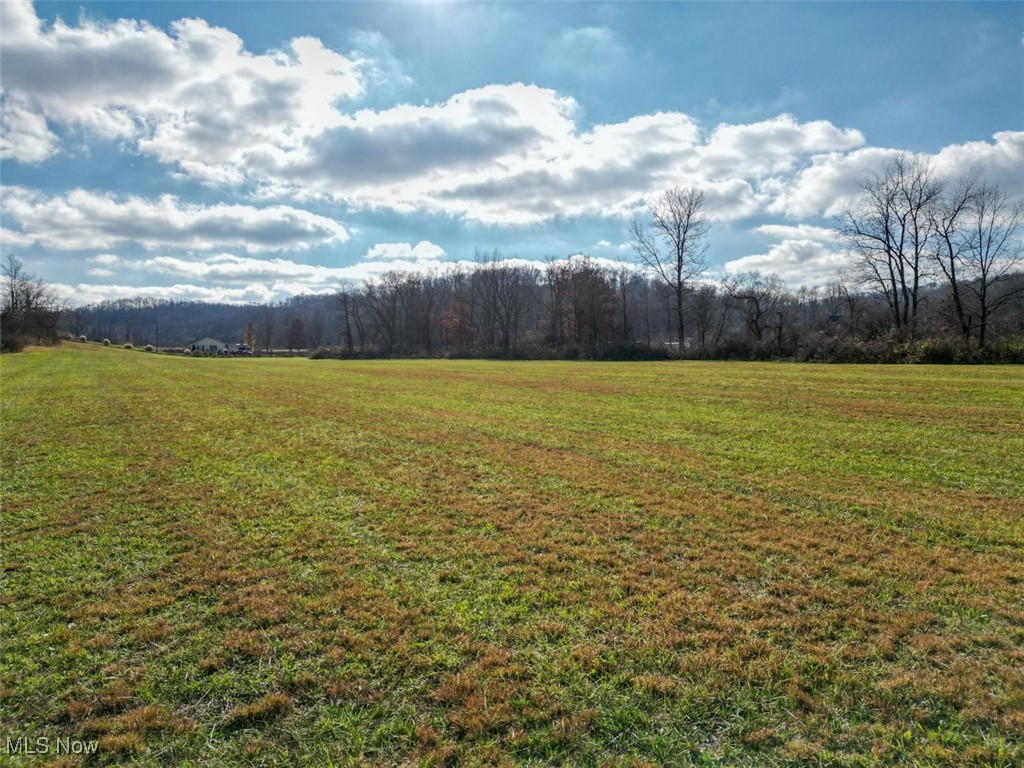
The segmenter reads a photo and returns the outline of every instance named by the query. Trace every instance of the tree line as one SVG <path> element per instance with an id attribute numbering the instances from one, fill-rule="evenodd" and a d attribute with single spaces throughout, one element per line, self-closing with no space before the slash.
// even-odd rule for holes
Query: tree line
<path id="1" fill-rule="evenodd" d="M 277 304 L 236 305 L 126 298 L 60 312 L 61 327 L 69 336 L 181 348 L 202 335 L 243 343 L 260 352 L 302 351 L 319 356 L 426 356 L 616 358 L 674 357 L 884 361 L 909 360 L 957 361 L 1024 360 L 1024 254 L 1021 242 L 1024 207 L 975 172 L 946 183 L 927 161 L 902 154 L 862 184 L 860 192 L 836 221 L 836 242 L 848 255 L 847 270 L 823 287 L 791 289 L 777 276 L 750 272 L 709 280 L 707 257 L 711 225 L 700 188 L 670 189 L 649 203 L 647 215 L 630 226 L 635 259 L 612 263 L 581 256 L 551 258 L 539 266 L 492 251 L 476 251 L 472 266 L 425 273 L 391 271 L 357 284 L 344 284 L 332 295 L 298 296 Z M 14 306 L 9 276 L 3 301 Z"/>
<path id="2" fill-rule="evenodd" d="M 60 303 L 47 284 L 25 268 L 22 260 L 7 253 L 0 268 L 2 279 L 0 286 L 0 352 L 17 352 L 32 344 L 46 345 L 55 343 L 59 339 Z"/>

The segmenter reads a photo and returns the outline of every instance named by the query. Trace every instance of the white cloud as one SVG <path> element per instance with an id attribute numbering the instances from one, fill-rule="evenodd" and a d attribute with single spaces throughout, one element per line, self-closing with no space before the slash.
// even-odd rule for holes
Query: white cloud
<path id="1" fill-rule="evenodd" d="M 815 156 L 810 165 L 791 177 L 781 176 L 762 187 L 771 198 L 766 211 L 796 218 L 818 215 L 835 216 L 859 193 L 862 182 L 883 171 L 885 165 L 902 152 L 893 148 L 864 147 L 847 153 L 832 152 Z M 998 184 L 1011 195 L 1024 194 L 1024 175 L 1019 171 L 1024 165 L 1024 131 L 1006 131 L 995 134 L 992 142 L 979 141 L 947 146 L 934 155 L 921 155 L 932 161 L 939 177 L 950 180 L 973 169 L 981 170 L 989 182 Z"/>
<path id="2" fill-rule="evenodd" d="M 606 27 L 587 27 L 567 30 L 549 46 L 543 58 L 544 67 L 550 70 L 579 78 L 596 78 L 602 81 L 612 77 L 621 76 L 629 70 L 628 62 L 630 54 L 628 47 L 615 31 Z"/>
<path id="3" fill-rule="evenodd" d="M 358 33 L 352 37 L 361 53 L 342 55 L 312 37 L 295 38 L 282 50 L 253 54 L 236 34 L 198 19 L 181 19 L 164 30 L 136 20 L 42 24 L 28 3 L 0 2 L 0 21 L 4 30 L 3 155 L 22 163 L 39 163 L 60 151 L 59 135 L 80 131 L 122 141 L 127 149 L 153 156 L 179 179 L 250 191 L 263 201 L 327 199 L 356 210 L 378 209 L 446 215 L 494 225 L 525 225 L 579 216 L 627 218 L 643 214 L 645 200 L 672 186 L 702 185 L 710 217 L 728 222 L 767 212 L 793 218 L 834 214 L 898 150 L 866 146 L 862 132 L 820 120 L 801 123 L 789 114 L 751 123 L 722 124 L 706 132 L 686 113 L 659 112 L 583 129 L 577 101 L 550 89 L 522 83 L 493 84 L 458 93 L 437 104 L 401 104 L 384 110 L 351 110 L 369 86 L 386 90 L 408 84 L 408 76 L 379 33 Z M 108 248 L 130 240 L 151 248 L 288 250 L 347 238 L 339 223 L 290 206 L 189 206 L 171 197 L 120 200 L 79 190 L 50 199 L 15 189 L 7 216 L 22 225 L 9 242 L 28 239 L 50 248 Z M 1024 132 L 1001 132 L 990 142 L 970 142 L 944 148 L 934 156 L 937 170 L 948 176 L 979 166 L 1012 193 L 1024 190 Z M 600 26 L 569 30 L 556 42 L 566 61 L 619 45 L 613 32 Z M 397 253 L 381 260 L 368 254 L 362 265 L 378 261 L 419 263 L 423 255 Z M 825 242 L 806 233 L 787 240 Z"/>
<path id="4" fill-rule="evenodd" d="M 623 242 L 616 244 L 604 239 L 597 241 L 594 247 L 599 250 L 606 251 L 615 251 L 621 253 L 631 253 L 633 250 L 633 245 L 629 242 Z"/>
<path id="5" fill-rule="evenodd" d="M 0 226 L 0 244 L 5 248 L 29 246 L 34 244 L 35 240 L 31 237 L 27 236 L 23 233 L 14 231 Z"/>
<path id="6" fill-rule="evenodd" d="M 830 122 L 822 120 L 800 123 L 790 115 L 784 114 L 775 118 L 751 124 L 720 124 L 697 151 L 701 169 L 711 178 L 761 178 L 791 172 L 803 158 L 821 153 L 850 150 L 863 145 L 865 141 L 862 132 L 852 129 L 839 129 Z"/>
<path id="7" fill-rule="evenodd" d="M 188 300 L 223 303 L 241 304 L 273 301 L 276 297 L 273 290 L 261 284 L 254 284 L 238 288 L 201 286 L 192 284 L 176 284 L 168 286 L 139 286 L 119 284 L 94 284 L 80 283 L 75 285 L 55 283 L 50 286 L 57 296 L 71 305 L 85 305 L 118 298 L 131 297 L 176 300 Z"/>
<path id="8" fill-rule="evenodd" d="M 446 254 L 442 247 L 428 241 L 421 241 L 415 246 L 405 243 L 382 243 L 372 246 L 364 257 L 365 261 L 386 261 L 404 260 L 416 262 L 435 262 Z"/>
<path id="9" fill-rule="evenodd" d="M 183 19 L 170 24 L 170 34 L 146 23 L 128 20 L 100 24 L 83 16 L 76 27 L 59 20 L 51 25 L 42 25 L 28 2 L 0 2 L 0 25 L 4 30 L 2 61 L 5 91 L 17 104 L 9 119 L 38 137 L 50 137 L 16 159 L 34 163 L 53 151 L 51 133 L 44 133 L 42 119 L 109 138 L 136 141 L 139 149 L 169 164 L 178 165 L 193 177 L 223 183 L 242 179 L 237 169 L 245 165 L 247 157 L 270 150 L 281 152 L 296 148 L 304 139 L 337 121 L 336 101 L 361 95 L 363 86 L 355 62 L 324 47 L 319 40 L 307 37 L 293 39 L 286 50 L 257 55 L 246 51 L 240 38 L 228 30 L 211 26 L 201 19 Z"/>
<path id="10" fill-rule="evenodd" d="M 23 103 L 17 103 L 15 99 L 5 93 L 0 96 L 0 158 L 14 160 L 21 163 L 30 164 L 40 163 L 56 153 L 58 138 L 47 126 L 46 120 L 41 114 L 34 112 Z"/>
<path id="11" fill-rule="evenodd" d="M 780 239 L 797 240 L 807 240 L 824 243 L 832 243 L 835 239 L 837 232 L 833 229 L 805 224 L 791 225 L 768 224 L 755 227 L 752 231 Z"/>
<path id="12" fill-rule="evenodd" d="M 776 274 L 793 287 L 822 285 L 836 278 L 842 270 L 848 267 L 848 257 L 839 251 L 832 249 L 836 234 L 834 229 L 806 224 L 791 225 L 779 224 L 764 224 L 756 227 L 751 231 L 781 240 L 771 245 L 766 253 L 754 254 L 727 262 L 724 267 L 726 272 L 734 273 L 756 271 L 766 275 Z"/>
<path id="13" fill-rule="evenodd" d="M 364 260 L 350 266 L 332 267 L 303 263 L 281 258 L 265 259 L 224 253 L 193 259 L 162 255 L 143 259 L 93 257 L 90 261 L 105 265 L 87 271 L 93 277 L 112 277 L 117 269 L 122 276 L 128 274 L 149 285 L 141 287 L 119 283 L 55 285 L 56 292 L 71 303 L 81 305 L 107 299 L 130 297 L 176 298 L 235 303 L 275 301 L 299 294 L 330 293 L 346 283 L 358 283 L 392 271 L 422 274 L 441 273 L 451 270 L 471 271 L 481 265 L 472 260 L 440 260 L 444 250 L 429 241 L 423 241 L 414 246 L 404 243 L 383 243 L 370 248 Z M 504 264 L 533 268 L 543 272 L 548 262 L 513 257 L 499 259 Z M 608 258 L 588 257 L 592 264 L 615 270 L 620 264 Z M 553 261 L 557 264 L 585 257 L 577 254 Z M 169 286 L 160 285 L 161 278 L 178 281 Z"/>
<path id="14" fill-rule="evenodd" d="M 995 133 L 993 142 L 978 141 L 946 146 L 935 157 L 936 170 L 942 175 L 948 178 L 954 178 L 973 169 L 981 171 L 988 182 L 1000 185 L 1005 192 L 1015 196 L 1024 194 L 1024 131 L 1006 131 Z"/>
<path id="15" fill-rule="evenodd" d="M 356 60 L 361 74 L 369 86 L 376 92 L 398 93 L 405 90 L 414 83 L 414 79 L 409 75 L 401 61 L 394 55 L 391 43 L 381 32 L 363 30 L 353 36 Z"/>
<path id="16" fill-rule="evenodd" d="M 334 220 L 300 209 L 281 205 L 259 208 L 251 206 L 221 204 L 206 206 L 185 203 L 170 194 L 154 200 L 136 197 L 120 198 L 79 189 L 60 195 L 49 197 L 21 187 L 6 188 L 0 209 L 7 220 L 18 222 L 21 228 L 20 238 L 52 249 L 67 250 L 113 247 L 121 243 L 136 242 L 147 248 L 176 247 L 198 250 L 237 247 L 256 252 L 302 249 L 321 244 L 348 240 L 348 234 L 343 226 Z"/>
<path id="17" fill-rule="evenodd" d="M 89 260 L 103 266 L 88 273 L 111 272 L 110 266 L 156 281 L 159 277 L 188 280 L 188 284 L 201 283 L 215 287 L 219 285 L 237 287 L 263 285 L 278 299 L 299 293 L 315 293 L 335 290 L 343 281 L 358 281 L 392 270 L 424 273 L 469 264 L 465 262 L 439 261 L 444 254 L 442 247 L 428 241 L 422 241 L 415 246 L 405 243 L 383 243 L 371 247 L 362 261 L 350 266 L 334 267 L 304 263 L 284 258 L 261 258 L 225 253 L 196 258 L 161 255 L 143 259 L 128 259 L 100 255 Z"/>
<path id="18" fill-rule="evenodd" d="M 513 173 L 525 166 L 538 165 L 560 156 L 572 134 L 575 102 L 547 89 L 516 84 L 489 86 L 457 94 L 442 104 L 431 106 L 402 105 L 383 111 L 364 110 L 340 119 L 339 124 L 310 139 L 301 153 L 267 155 L 248 170 L 278 186 L 275 191 L 298 195 L 319 194 L 359 207 L 384 207 L 402 211 L 423 209 L 462 214 L 462 206 L 449 206 L 443 199 L 444 192 L 460 184 Z"/>
<path id="19" fill-rule="evenodd" d="M 848 264 L 846 256 L 825 246 L 822 242 L 813 240 L 785 240 L 771 246 L 767 253 L 747 256 L 726 263 L 725 270 L 731 273 L 758 271 L 765 275 L 776 274 L 793 287 L 821 285 L 835 279 Z"/>
<path id="20" fill-rule="evenodd" d="M 186 259 L 163 255 L 135 262 L 134 267 L 162 274 L 179 276 L 212 282 L 241 283 L 259 281 L 268 283 L 280 280 L 287 280 L 311 286 L 319 286 L 336 282 L 346 276 L 344 269 L 305 264 L 286 259 L 263 259 L 223 253 L 201 259 Z"/>
<path id="21" fill-rule="evenodd" d="M 238 35 L 195 18 L 173 22 L 167 31 L 136 21 L 40 24 L 28 5 L 5 3 L 3 65 L 11 118 L 37 139 L 25 143 L 21 158 L 39 160 L 55 151 L 55 137 L 46 122 L 127 141 L 139 151 L 153 156 L 184 177 L 220 186 L 255 185 L 263 197 L 328 198 L 357 209 L 374 208 L 447 214 L 493 224 L 524 224 L 582 215 L 629 217 L 642 209 L 644 200 L 670 186 L 700 183 L 706 187 L 710 215 L 721 220 L 739 219 L 761 210 L 771 199 L 764 192 L 816 153 L 843 152 L 864 142 L 859 132 L 820 121 L 800 123 L 788 115 L 748 125 L 721 125 L 703 139 L 696 123 L 686 114 L 658 112 L 580 131 L 576 101 L 552 90 L 525 84 L 490 85 L 456 94 L 437 105 L 402 104 L 387 110 L 344 113 L 344 103 L 362 96 L 365 85 L 403 79 L 384 38 L 371 34 L 357 35 L 357 43 L 371 53 L 347 57 L 326 48 L 317 38 L 294 38 L 286 50 L 257 55 L 247 51 Z M 613 32 L 600 26 L 567 31 L 558 44 L 568 53 L 616 44 Z M 378 71 L 384 61 L 391 74 Z"/>
<path id="22" fill-rule="evenodd" d="M 247 171 L 269 181 L 266 192 L 273 195 L 323 195 L 357 208 L 388 208 L 402 212 L 421 211 L 461 216 L 489 224 L 530 224 L 555 218 L 589 215 L 627 218 L 642 210 L 644 200 L 674 185 L 699 184 L 704 187 L 710 216 L 725 221 L 754 215 L 770 201 L 762 188 L 819 152 L 844 150 L 864 142 L 858 131 L 841 130 L 822 120 L 802 124 L 787 116 L 745 126 L 721 126 L 704 141 L 695 120 L 684 114 L 659 112 L 579 132 L 576 122 L 577 103 L 551 90 L 523 84 L 494 85 L 458 94 L 443 104 L 426 107 L 401 106 L 381 112 L 361 111 L 306 143 L 304 151 L 264 158 L 264 165 Z"/>
<path id="23" fill-rule="evenodd" d="M 815 156 L 811 164 L 791 178 L 781 178 L 772 183 L 769 189 L 772 199 L 767 208 L 768 212 L 782 214 L 795 219 L 818 215 L 832 216 L 838 214 L 849 201 L 860 192 L 860 183 L 881 171 L 885 164 L 900 153 L 896 150 L 866 147 L 847 154 L 836 152 Z"/>

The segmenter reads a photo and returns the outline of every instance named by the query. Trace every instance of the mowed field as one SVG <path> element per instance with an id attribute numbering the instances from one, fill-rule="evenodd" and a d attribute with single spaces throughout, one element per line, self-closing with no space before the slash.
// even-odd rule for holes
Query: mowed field
<path id="1" fill-rule="evenodd" d="M 794 364 L 240 360 L 186 359 L 78 344 L 2 358 L 2 739 L 18 736 L 99 740 L 98 754 L 82 763 L 215 766 L 286 765 L 1021 765 L 1024 761 L 1024 369 L 1012 367 L 807 366 Z M 7 765 L 54 759 L 35 757 L 0 755 Z"/>

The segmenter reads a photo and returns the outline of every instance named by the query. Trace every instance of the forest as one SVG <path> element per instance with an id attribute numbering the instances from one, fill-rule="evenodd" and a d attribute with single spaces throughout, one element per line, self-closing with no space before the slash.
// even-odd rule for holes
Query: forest
<path id="1" fill-rule="evenodd" d="M 894 333 L 885 300 L 838 280 L 822 288 L 788 289 L 779 278 L 752 272 L 687 288 L 684 298 L 684 341 L 681 351 L 676 336 L 673 295 L 664 285 L 631 268 L 608 269 L 583 256 L 553 262 L 544 270 L 507 263 L 493 254 L 476 269 L 430 275 L 392 272 L 328 296 L 299 296 L 274 305 L 237 305 L 127 298 L 64 311 L 62 325 L 71 337 L 183 348 L 196 337 L 211 336 L 233 344 L 248 339 L 258 353 L 305 351 L 320 356 L 389 356 L 620 359 L 679 356 L 703 359 L 784 359 L 851 361 L 892 361 L 919 358 L 930 363 L 981 360 L 1024 361 L 1024 274 L 1017 273 L 999 283 L 997 296 L 1010 296 L 991 319 L 984 349 L 963 336 L 957 325 L 950 289 L 932 282 L 921 291 L 914 337 Z"/>

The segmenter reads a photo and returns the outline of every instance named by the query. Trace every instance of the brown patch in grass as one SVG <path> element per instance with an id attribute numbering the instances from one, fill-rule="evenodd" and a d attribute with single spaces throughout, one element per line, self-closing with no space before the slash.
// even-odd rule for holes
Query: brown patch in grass
<path id="1" fill-rule="evenodd" d="M 123 758 L 142 754 L 145 750 L 145 741 L 139 733 L 125 733 L 100 736 L 98 748 L 101 755 Z"/>
<path id="2" fill-rule="evenodd" d="M 131 687 L 124 680 L 115 680 L 108 684 L 100 690 L 98 695 L 99 709 L 104 712 L 119 712 L 127 708 L 133 699 L 134 693 Z"/>
<path id="3" fill-rule="evenodd" d="M 180 731 L 187 730 L 194 726 L 192 722 L 173 713 L 166 707 L 159 705 L 148 705 L 127 712 L 116 718 L 117 727 L 126 731 L 148 732 L 155 731 Z"/>
<path id="4" fill-rule="evenodd" d="M 234 655 L 242 658 L 251 659 L 261 658 L 267 654 L 267 647 L 263 633 L 239 628 L 230 629 L 225 637 L 223 645 L 225 650 Z"/>
<path id="5" fill-rule="evenodd" d="M 257 701 L 231 710 L 226 714 L 224 722 L 225 727 L 230 728 L 252 726 L 268 723 L 282 716 L 292 709 L 293 703 L 291 698 L 282 693 L 272 693 L 264 696 Z"/>
<path id="6" fill-rule="evenodd" d="M 170 623 L 166 619 L 160 618 L 154 621 L 144 624 L 137 628 L 134 633 L 137 640 L 143 643 L 157 642 L 164 639 L 170 635 L 172 631 Z"/>

